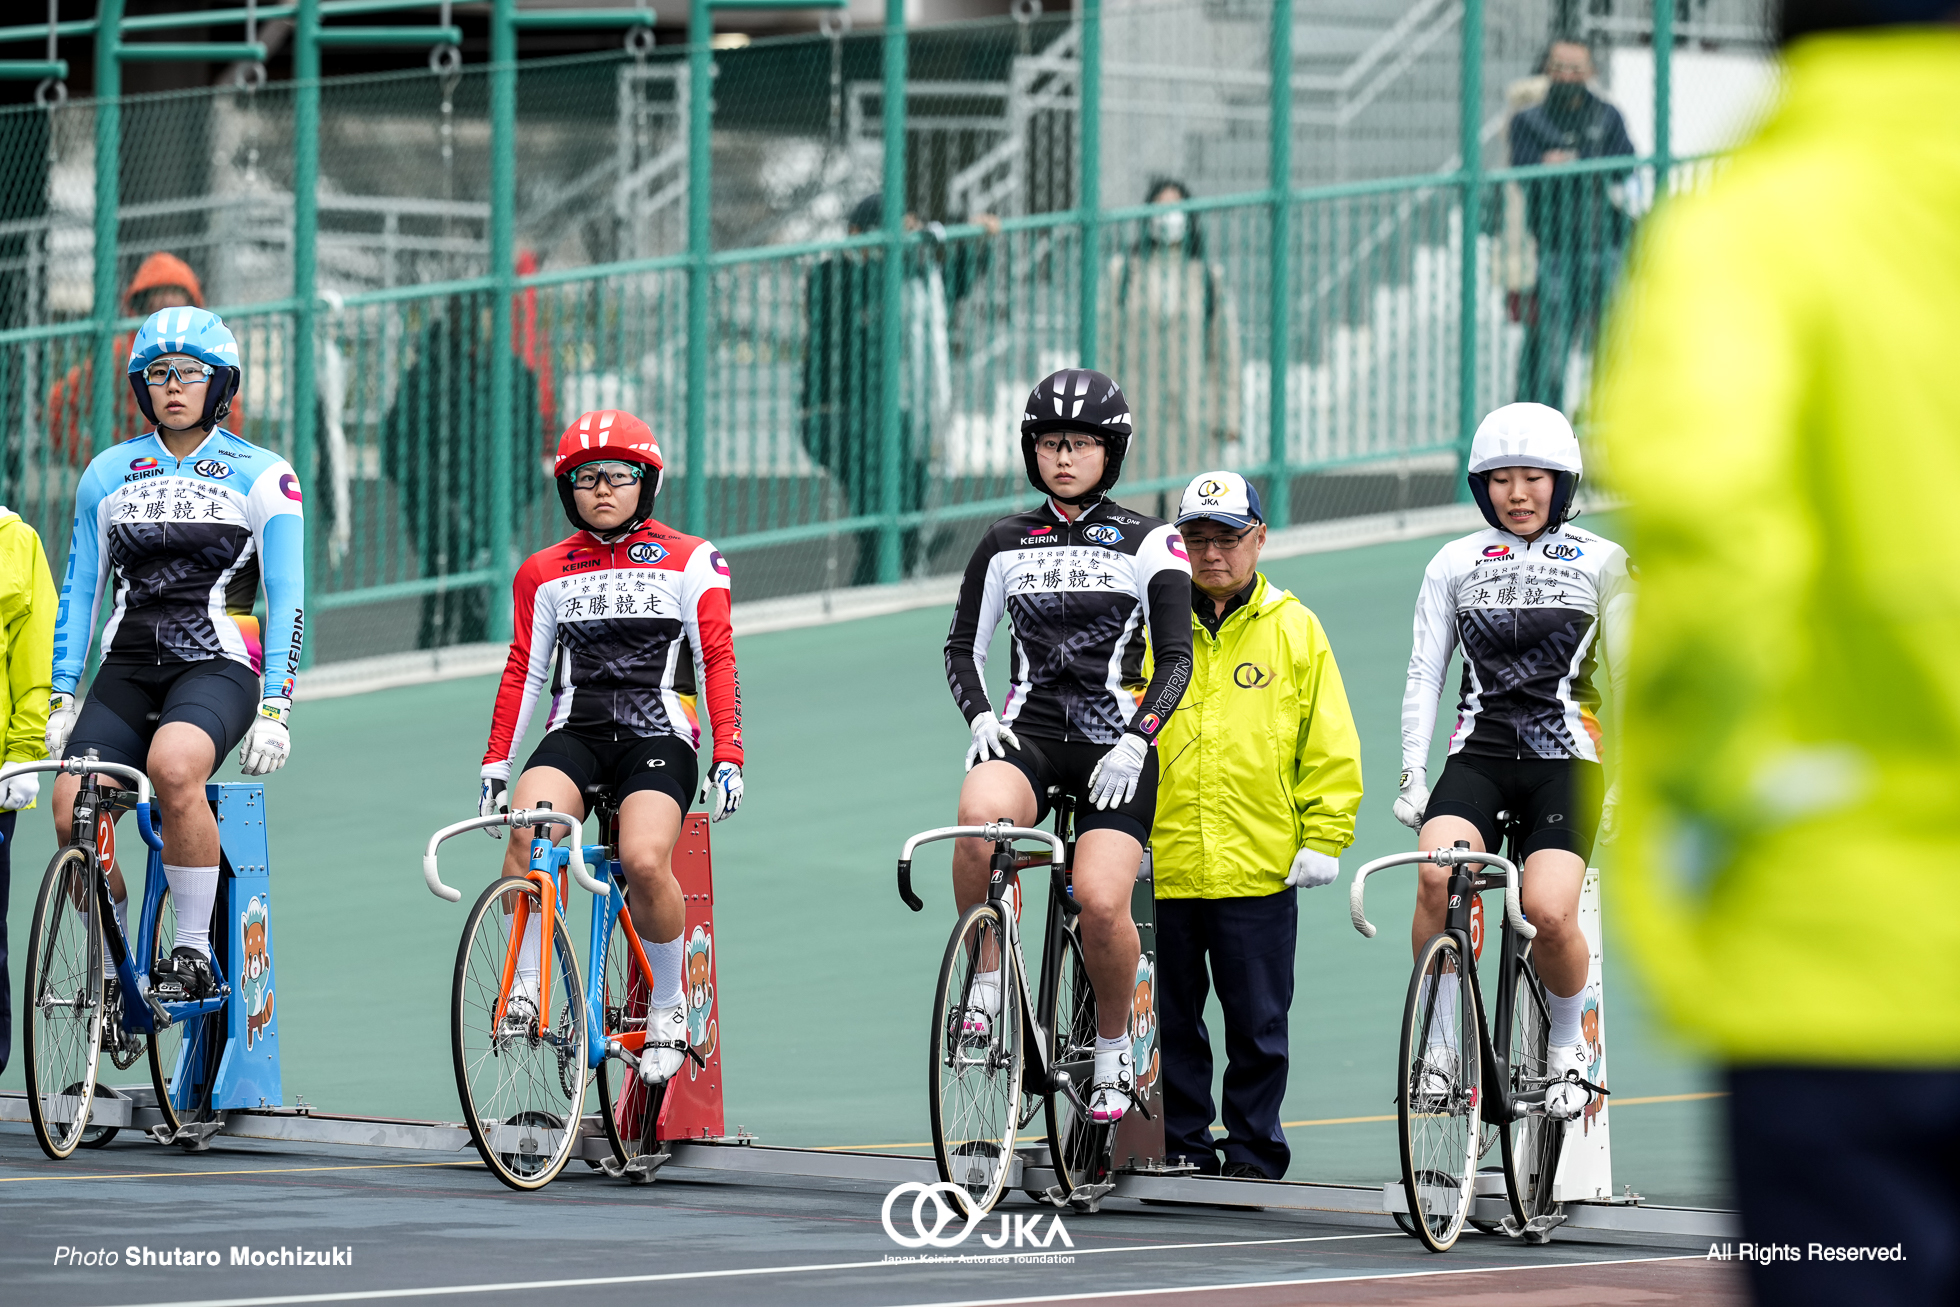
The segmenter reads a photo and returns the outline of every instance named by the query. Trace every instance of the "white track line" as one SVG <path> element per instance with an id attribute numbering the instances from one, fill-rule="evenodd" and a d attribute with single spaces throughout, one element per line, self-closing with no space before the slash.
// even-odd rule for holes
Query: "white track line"
<path id="1" fill-rule="evenodd" d="M 1557 1269 L 1575 1269 L 1705 1259 L 1702 1253 L 1595 1261 L 1461 1268 L 1428 1271 L 1390 1272 L 1252 1282 L 1023 1297 L 961 1300 L 924 1300 L 903 1307 L 1016 1307 L 1021 1304 L 1055 1303 L 1208 1292 L 1223 1292 L 1377 1281 Z"/>
<path id="2" fill-rule="evenodd" d="M 916 1267 L 940 1264 L 913 1260 L 880 1260 L 705 1271 L 427 1287 L 129 1304 L 125 1307 L 275 1307 L 279 1305 L 344 1302 L 644 1284 L 816 1273 L 886 1267 Z M 1309 1236 L 1249 1240 L 1154 1244 L 1056 1251 L 1060 1254 L 1078 1256 L 1305 1244 L 1407 1237 L 1398 1231 L 1334 1236 Z M 966 1254 L 959 1262 L 969 1265 L 1043 1255 L 1039 1253 Z"/>

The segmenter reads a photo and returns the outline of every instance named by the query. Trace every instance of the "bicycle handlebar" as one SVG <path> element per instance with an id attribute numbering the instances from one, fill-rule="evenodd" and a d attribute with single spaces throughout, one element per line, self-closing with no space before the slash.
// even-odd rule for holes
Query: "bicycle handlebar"
<path id="1" fill-rule="evenodd" d="M 916 834 L 905 841 L 898 860 L 897 873 L 899 896 L 913 912 L 923 910 L 924 903 L 913 891 L 911 885 L 911 861 L 915 849 L 922 844 L 961 837 L 980 838 L 993 842 L 1027 839 L 1045 841 L 1051 848 L 1050 862 L 1052 869 L 1059 872 L 1065 867 L 1065 846 L 1063 840 L 1053 832 L 1039 829 L 1017 827 L 1007 823 L 990 823 L 979 826 L 958 826 L 938 828 Z"/>
<path id="2" fill-rule="evenodd" d="M 1374 937 L 1378 929 L 1365 917 L 1364 904 L 1365 881 L 1374 873 L 1395 866 L 1430 862 L 1440 866 L 1482 865 L 1501 869 L 1505 875 L 1505 912 L 1509 927 L 1526 940 L 1535 938 L 1536 928 L 1524 919 L 1520 904 L 1517 867 L 1501 855 L 1451 848 L 1390 855 L 1367 863 L 1356 871 L 1350 892 L 1351 920 L 1359 933 L 1368 938 Z"/>
<path id="3" fill-rule="evenodd" d="M 607 885 L 590 876 L 586 869 L 580 846 L 581 822 L 567 813 L 546 809 L 520 810 L 465 820 L 440 829 L 430 837 L 423 859 L 423 874 L 430 891 L 438 897 L 450 902 L 460 901 L 461 893 L 440 880 L 438 865 L 438 846 L 453 836 L 472 830 L 498 826 L 564 825 L 570 830 L 569 863 L 573 879 L 584 889 L 599 897 L 611 893 Z"/>
<path id="4" fill-rule="evenodd" d="M 139 798 L 135 812 L 142 840 L 150 848 L 161 852 L 163 846 L 151 820 L 152 787 L 147 775 L 134 767 L 87 758 L 72 758 L 60 761 L 50 760 L 12 764 L 0 768 L 0 785 L 15 775 L 47 771 L 78 775 L 97 772 L 132 782 Z"/>

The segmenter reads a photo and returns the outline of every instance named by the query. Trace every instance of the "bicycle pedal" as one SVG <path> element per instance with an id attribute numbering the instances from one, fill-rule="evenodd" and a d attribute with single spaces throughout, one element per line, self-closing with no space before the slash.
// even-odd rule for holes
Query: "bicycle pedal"
<path id="1" fill-rule="evenodd" d="M 1084 1185 L 1069 1193 L 1066 1198 L 1066 1205 L 1079 1213 L 1099 1213 L 1102 1198 L 1115 1188 L 1112 1181 L 1094 1184 Z"/>

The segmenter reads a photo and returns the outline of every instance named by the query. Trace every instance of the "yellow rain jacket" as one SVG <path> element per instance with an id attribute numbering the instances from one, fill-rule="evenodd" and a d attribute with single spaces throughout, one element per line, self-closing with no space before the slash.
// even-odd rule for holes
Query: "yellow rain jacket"
<path id="1" fill-rule="evenodd" d="M 35 761 L 46 757 L 45 737 L 51 684 L 52 648 L 58 598 L 37 532 L 15 513 L 0 506 L 0 664 L 4 664 L 5 762 Z"/>
<path id="2" fill-rule="evenodd" d="M 1642 240 L 1610 339 L 1595 414 L 1633 518 L 1632 556 L 1641 563 L 1622 753 L 1623 846 L 1606 879 L 1607 912 L 1632 943 L 1667 1014 L 1730 1061 L 1934 1067 L 1960 1061 L 1960 918 L 1955 840 L 1960 828 L 1960 148 L 1960 30 L 1899 29 L 1808 37 L 1789 50 L 1782 100 L 1760 131 L 1699 193 L 1668 201 Z"/>
<path id="3" fill-rule="evenodd" d="M 1220 898 L 1266 896 L 1281 891 L 1292 860 L 1302 845 L 1336 856 L 1351 843 L 1363 789 L 1358 736 L 1333 652 L 1317 617 L 1288 591 L 1274 587 L 1259 573 L 1249 600 L 1225 619 L 1216 638 L 1193 616 L 1193 667 L 1190 685 L 1158 740 L 1161 778 L 1152 842 L 1157 898 Z"/>

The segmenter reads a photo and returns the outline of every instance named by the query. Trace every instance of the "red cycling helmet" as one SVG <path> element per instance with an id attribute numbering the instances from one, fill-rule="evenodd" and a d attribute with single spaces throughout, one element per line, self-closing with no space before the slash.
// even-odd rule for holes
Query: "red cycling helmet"
<path id="1" fill-rule="evenodd" d="M 567 516 L 577 529 L 594 530 L 579 516 L 573 494 L 571 474 L 580 465 L 596 461 L 615 461 L 635 464 L 651 469 L 651 476 L 642 477 L 638 506 L 632 519 L 613 530 L 622 531 L 634 529 L 649 518 L 665 472 L 661 451 L 648 425 L 632 414 L 617 410 L 601 410 L 584 413 L 565 430 L 559 441 L 553 472 Z"/>

